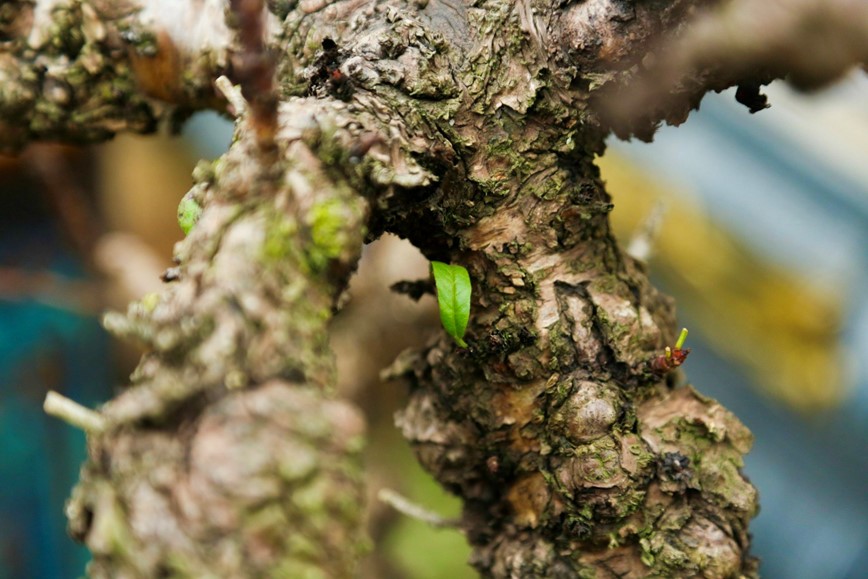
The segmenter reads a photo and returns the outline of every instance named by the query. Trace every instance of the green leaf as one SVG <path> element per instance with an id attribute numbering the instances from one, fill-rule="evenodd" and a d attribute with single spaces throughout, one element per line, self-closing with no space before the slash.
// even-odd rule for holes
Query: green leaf
<path id="1" fill-rule="evenodd" d="M 463 266 L 445 264 L 434 260 L 431 264 L 437 293 L 441 322 L 445 330 L 456 342 L 460 347 L 468 347 L 463 338 L 469 319 L 471 291 L 472 289 L 469 274 Z"/>

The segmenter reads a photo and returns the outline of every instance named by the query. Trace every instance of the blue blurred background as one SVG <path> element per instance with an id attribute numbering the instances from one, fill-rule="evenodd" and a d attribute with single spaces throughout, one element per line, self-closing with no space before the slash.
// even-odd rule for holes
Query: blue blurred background
<path id="1" fill-rule="evenodd" d="M 676 296 L 683 325 L 691 329 L 689 344 L 694 350 L 685 368 L 692 383 L 733 411 L 754 433 L 756 444 L 746 460 L 746 473 L 760 490 L 761 513 L 752 525 L 755 554 L 762 558 L 761 574 L 768 579 L 853 579 L 868 577 L 868 316 L 868 77 L 861 73 L 821 93 L 804 96 L 777 82 L 767 90 L 772 108 L 751 115 L 734 100 L 734 91 L 709 96 L 683 126 L 660 129 L 652 144 L 611 142 L 613 161 L 603 162 L 603 174 L 614 191 L 616 227 L 620 200 L 648 195 L 648 181 L 666 189 L 660 251 L 649 262 L 659 286 Z M 707 266 L 681 258 L 697 243 L 717 271 L 702 279 Z M 704 231 L 692 236 L 689 220 L 702 222 Z M 622 179 L 624 170 L 638 172 L 644 181 Z M 722 274 L 730 260 L 737 266 Z M 709 241 L 708 229 L 718 233 Z"/>
<path id="2" fill-rule="evenodd" d="M 868 571 L 868 155 L 868 80 L 861 74 L 815 95 L 799 95 L 780 83 L 768 88 L 772 108 L 753 115 L 735 102 L 732 92 L 708 96 L 683 127 L 662 129 L 651 144 L 613 141 L 599 164 L 615 199 L 614 227 L 626 246 L 658 204 L 666 208 L 649 266 L 658 286 L 677 297 L 682 323 L 690 329 L 687 375 L 699 390 L 720 400 L 751 428 L 757 440 L 745 471 L 760 490 L 762 510 L 752 527 L 763 576 L 770 579 L 857 579 Z M 182 139 L 125 137 L 83 153 L 54 147 L 35 147 L 20 159 L 0 161 L 0 579 L 65 579 L 82 575 L 87 554 L 64 536 L 63 506 L 85 453 L 83 435 L 41 413 L 41 402 L 49 388 L 90 406 L 108 398 L 132 368 L 138 352 L 111 342 L 98 326 L 99 313 L 159 287 L 158 275 L 170 262 L 172 244 L 180 238 L 174 215 L 196 159 L 217 157 L 230 142 L 231 125 L 213 114 L 194 117 Z M 458 507 L 419 470 L 391 423 L 393 410 L 401 405 L 400 387 L 375 386 L 376 372 L 424 326 L 437 327 L 433 301 L 408 305 L 385 290 L 415 266 L 424 273 L 425 261 L 408 245 L 391 239 L 372 244 L 353 287 L 363 304 L 388 303 L 387 325 L 376 326 L 351 304 L 334 337 L 341 374 L 361 375 L 353 349 L 360 326 L 373 333 L 363 341 L 383 349 L 367 371 L 371 384 L 356 387 L 380 396 L 366 407 L 372 424 L 371 487 L 392 486 L 423 504 L 449 514 Z M 465 565 L 468 551 L 460 535 L 396 516 L 373 503 L 372 526 L 380 561 L 366 566 L 364 577 L 455 578 L 476 576 Z"/>
<path id="3" fill-rule="evenodd" d="M 0 579 L 74 577 L 86 560 L 86 551 L 73 545 L 65 535 L 65 521 L 62 515 L 63 505 L 85 454 L 84 435 L 44 415 L 40 407 L 46 390 L 50 388 L 89 405 L 96 404 L 110 392 L 110 369 L 107 339 L 98 323 L 85 263 L 53 219 L 53 200 L 41 193 L 42 182 L 20 164 L 5 160 L 0 161 L 0 449 Z M 81 155 L 72 155 L 69 160 L 81 161 Z"/>

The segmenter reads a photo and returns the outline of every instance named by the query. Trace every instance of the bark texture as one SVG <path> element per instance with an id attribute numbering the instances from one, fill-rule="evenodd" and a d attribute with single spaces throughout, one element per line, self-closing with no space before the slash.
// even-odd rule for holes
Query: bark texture
<path id="1" fill-rule="evenodd" d="M 364 421 L 352 407 L 327 396 L 335 377 L 326 334 L 332 308 L 361 247 L 366 206 L 343 182 L 330 178 L 301 136 L 318 139 L 318 129 L 303 111 L 300 117 L 287 113 L 280 124 L 288 162 L 279 166 L 279 183 L 261 179 L 258 163 L 249 154 L 260 150 L 250 134 L 240 135 L 233 150 L 214 164 L 199 165 L 191 200 L 205 207 L 194 229 L 176 251 L 179 264 L 166 291 L 131 306 L 127 314 L 106 316 L 106 328 L 144 343 L 149 351 L 133 376 L 133 386 L 102 409 L 110 427 L 104 435 L 91 438 L 90 460 L 68 509 L 72 531 L 95 553 L 89 572 L 93 577 L 302 577 L 350 575 L 364 542 L 357 535 L 362 513 L 359 455 Z"/>
<path id="2" fill-rule="evenodd" d="M 210 83 L 225 66 L 232 36 L 224 21 L 221 1 L 203 0 L 186 3 L 163 1 L 111 1 L 17 0 L 0 5 L 0 150 L 12 153 L 33 140 L 44 139 L 86 143 L 103 140 L 120 131 L 153 132 L 162 120 L 177 125 L 192 109 L 217 104 Z"/>
<path id="3" fill-rule="evenodd" d="M 748 520 L 757 512 L 756 491 L 739 471 L 752 437 L 734 416 L 653 363 L 675 339 L 673 304 L 650 286 L 642 266 L 621 252 L 610 233 L 606 214 L 613 208 L 594 163 L 610 131 L 649 138 L 659 121 L 681 122 L 707 90 L 742 84 L 752 91 L 787 68 L 719 66 L 715 60 L 687 58 L 666 68 L 665 96 L 638 110 L 612 105 L 630 87 L 658 76 L 661 57 L 686 37 L 692 15 L 718 2 L 694 0 L 586 0 L 581 2 L 416 0 L 271 1 L 265 21 L 225 18 L 223 1 L 132 2 L 51 1 L 5 3 L 0 11 L 0 116 L 2 149 L 14 151 L 33 139 L 101 140 L 118 130 L 148 131 L 195 108 L 224 107 L 210 87 L 215 77 L 244 61 L 245 50 L 259 46 L 249 27 L 265 28 L 277 65 L 277 127 L 268 131 L 274 111 L 245 90 L 254 113 L 241 110 L 232 149 L 217 162 L 198 166 L 186 208 L 202 208 L 198 223 L 180 245 L 167 289 L 105 319 L 107 327 L 148 347 L 129 389 L 101 409 L 109 428 L 90 439 L 90 457 L 68 509 L 72 532 L 93 551 L 92 577 L 348 577 L 363 550 L 358 453 L 364 425 L 354 409 L 330 396 L 334 371 L 327 343 L 328 322 L 364 241 L 387 231 L 409 238 L 427 257 L 466 266 L 475 286 L 466 350 L 443 336 L 398 358 L 390 373 L 407 378 L 413 394 L 398 423 L 425 468 L 466 502 L 462 524 L 475 549 L 472 562 L 484 577 L 750 577 L 757 571 L 749 552 Z"/>

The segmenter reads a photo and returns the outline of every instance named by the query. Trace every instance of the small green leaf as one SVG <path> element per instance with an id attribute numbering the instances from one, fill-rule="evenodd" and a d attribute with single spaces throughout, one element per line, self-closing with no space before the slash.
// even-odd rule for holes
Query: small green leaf
<path id="1" fill-rule="evenodd" d="M 178 224 L 186 236 L 198 220 L 202 212 L 202 208 L 188 193 L 181 201 L 178 207 Z"/>
<path id="2" fill-rule="evenodd" d="M 451 265 L 436 261 L 432 261 L 431 265 L 436 287 L 441 322 L 445 330 L 456 342 L 460 347 L 468 347 L 463 338 L 469 319 L 471 292 L 472 288 L 468 272 L 463 266 Z"/>

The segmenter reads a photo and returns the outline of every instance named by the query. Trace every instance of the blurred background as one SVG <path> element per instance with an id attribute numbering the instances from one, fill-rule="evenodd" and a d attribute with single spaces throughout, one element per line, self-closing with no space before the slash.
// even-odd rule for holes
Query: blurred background
<path id="1" fill-rule="evenodd" d="M 753 115 L 736 103 L 732 91 L 708 96 L 683 127 L 661 129 L 652 144 L 613 141 L 599 164 L 614 199 L 613 225 L 624 246 L 656 230 L 648 262 L 656 285 L 677 298 L 682 324 L 690 329 L 687 375 L 699 390 L 720 400 L 752 429 L 757 440 L 745 471 L 760 490 L 762 510 L 751 528 L 766 579 L 857 579 L 868 569 L 868 181 L 868 76 L 861 74 L 813 95 L 797 94 L 781 83 L 768 88 L 772 108 Z M 81 150 L 42 145 L 0 162 L 0 579 L 66 579 L 81 576 L 88 555 L 65 536 L 63 506 L 85 454 L 84 435 L 41 412 L 45 392 L 51 388 L 91 407 L 109 398 L 133 368 L 140 353 L 109 338 L 99 327 L 99 314 L 159 288 L 159 274 L 171 263 L 172 245 L 182 237 L 175 218 L 177 204 L 190 185 L 196 159 L 218 157 L 231 140 L 231 124 L 215 115 L 200 115 L 189 122 L 182 137 L 120 137 L 107 145 Z M 469 552 L 459 532 L 434 529 L 398 514 L 373 498 L 379 488 L 390 488 L 447 517 L 457 514 L 458 504 L 422 473 L 392 422 L 405 397 L 402 384 L 379 382 L 379 372 L 404 348 L 422 344 L 439 323 L 433 298 L 416 303 L 387 291 L 393 282 L 427 276 L 427 264 L 410 245 L 388 236 L 368 246 L 348 304 L 335 321 L 333 336 L 342 391 L 365 409 L 369 419 L 370 528 L 378 548 L 365 564 L 364 578 L 475 578 L 465 563 Z"/>

